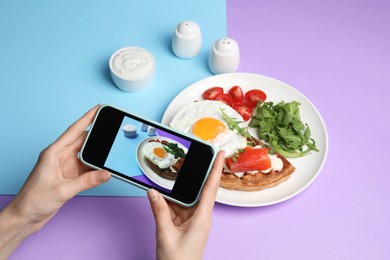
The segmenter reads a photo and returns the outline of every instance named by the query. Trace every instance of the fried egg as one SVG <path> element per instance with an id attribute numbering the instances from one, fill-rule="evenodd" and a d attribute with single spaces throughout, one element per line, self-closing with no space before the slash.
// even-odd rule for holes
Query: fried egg
<path id="1" fill-rule="evenodd" d="M 236 130 L 230 130 L 227 124 L 223 119 L 221 109 L 231 118 L 238 122 L 244 122 L 244 121 L 240 114 L 229 106 L 219 101 L 204 100 L 192 103 L 180 109 L 170 122 L 171 127 L 185 133 L 197 136 L 199 138 L 212 144 L 219 150 L 224 150 L 227 156 L 233 155 L 237 150 L 247 146 L 247 142 L 246 138 L 238 134 Z"/>
<path id="2" fill-rule="evenodd" d="M 175 159 L 173 154 L 167 152 L 162 144 L 158 142 L 148 142 L 143 146 L 142 151 L 142 152 L 147 159 L 156 165 L 161 169 L 165 169 L 169 167 L 174 163 Z"/>

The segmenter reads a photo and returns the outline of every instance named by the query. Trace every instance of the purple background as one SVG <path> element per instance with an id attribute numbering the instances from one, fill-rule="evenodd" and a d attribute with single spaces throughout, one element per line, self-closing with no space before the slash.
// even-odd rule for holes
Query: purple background
<path id="1" fill-rule="evenodd" d="M 328 128 L 330 146 L 327 161 L 321 173 L 311 186 L 294 198 L 273 206 L 254 208 L 239 208 L 216 204 L 213 217 L 213 226 L 204 259 L 389 259 L 390 225 L 390 180 L 387 168 L 390 125 L 389 112 L 390 63 L 390 1 L 354 1 L 254 1 L 227 0 L 228 36 L 237 39 L 241 49 L 241 60 L 239 71 L 259 73 L 282 80 L 299 90 L 311 100 L 321 113 Z M 154 259 L 154 221 L 146 198 L 96 197 L 77 197 L 66 204 L 53 220 L 38 233 L 26 240 L 10 259 Z M 0 203 L 1 207 L 12 198 L 3 196 Z"/>

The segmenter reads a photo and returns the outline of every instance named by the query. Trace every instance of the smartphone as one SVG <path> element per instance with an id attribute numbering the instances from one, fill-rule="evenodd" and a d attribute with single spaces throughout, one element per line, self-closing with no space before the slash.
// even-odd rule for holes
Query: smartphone
<path id="1" fill-rule="evenodd" d="M 99 110 L 91 126 L 86 139 L 79 154 L 80 159 L 84 164 L 97 169 L 106 169 L 116 178 L 146 190 L 152 188 L 157 190 L 166 198 L 181 205 L 189 207 L 195 205 L 199 198 L 201 191 L 210 171 L 217 152 L 213 146 L 197 138 L 176 131 L 169 127 L 125 111 L 110 105 L 103 105 Z"/>

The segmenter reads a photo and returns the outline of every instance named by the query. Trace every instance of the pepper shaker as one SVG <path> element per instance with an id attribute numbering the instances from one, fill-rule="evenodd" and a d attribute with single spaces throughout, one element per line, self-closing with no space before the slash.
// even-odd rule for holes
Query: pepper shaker
<path id="1" fill-rule="evenodd" d="M 209 67 L 211 71 L 215 74 L 232 72 L 236 71 L 239 65 L 240 59 L 240 55 L 239 46 L 237 42 L 231 38 L 225 37 L 216 41 L 213 46 L 209 55 Z"/>

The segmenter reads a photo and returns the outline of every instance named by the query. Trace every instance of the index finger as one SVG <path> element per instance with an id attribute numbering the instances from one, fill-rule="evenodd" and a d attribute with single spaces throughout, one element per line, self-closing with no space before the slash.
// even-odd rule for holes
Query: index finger
<path id="1" fill-rule="evenodd" d="M 94 107 L 87 112 L 79 119 L 70 126 L 56 141 L 62 145 L 69 145 L 73 143 L 77 140 L 79 136 L 83 134 L 83 133 L 92 122 L 97 112 L 101 105 L 99 104 Z"/>

